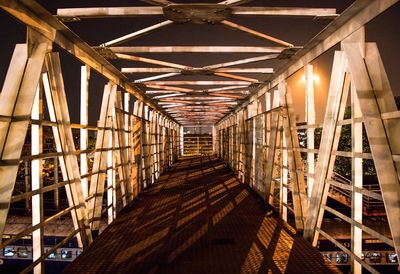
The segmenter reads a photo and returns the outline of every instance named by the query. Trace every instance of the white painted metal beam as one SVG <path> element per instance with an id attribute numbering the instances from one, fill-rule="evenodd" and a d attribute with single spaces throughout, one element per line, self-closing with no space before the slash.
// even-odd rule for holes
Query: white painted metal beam
<path id="1" fill-rule="evenodd" d="M 148 16 L 164 15 L 162 7 L 150 7 L 146 6 L 138 7 L 99 7 L 77 8 L 63 8 L 57 9 L 57 17 L 62 19 L 67 18 L 77 18 L 81 19 L 100 18 L 114 18 L 125 17 Z M 236 6 L 231 7 L 233 15 L 259 16 L 302 17 L 324 17 L 326 16 L 331 17 L 338 16 L 336 13 L 336 9 L 332 8 L 315 8 L 293 7 L 257 7 Z"/>
<path id="2" fill-rule="evenodd" d="M 80 124 L 84 127 L 80 129 L 80 149 L 82 152 L 80 155 L 80 170 L 82 176 L 88 173 L 88 162 L 86 150 L 88 145 L 88 128 L 84 128 L 88 126 L 88 97 L 89 93 L 88 92 L 90 73 L 90 67 L 82 66 L 81 69 L 81 79 L 80 102 Z M 86 177 L 82 179 L 82 185 L 83 195 L 86 200 L 88 193 L 88 180 Z"/>
<path id="3" fill-rule="evenodd" d="M 63 24 L 56 18 L 40 5 L 34 1 L 16 1 L 0 0 L 0 7 L 20 21 L 38 32 L 51 41 L 54 42 L 64 49 L 111 81 L 115 83 L 127 91 L 153 108 L 163 112 L 163 109 L 158 107 L 155 103 L 133 84 L 129 82 L 128 78 L 92 48 Z M 164 112 L 167 117 L 169 115 Z"/>
<path id="4" fill-rule="evenodd" d="M 254 0 L 224 0 L 226 1 L 222 1 L 218 3 L 218 4 L 230 6 L 234 6 L 239 5 L 253 1 Z"/>
<path id="5" fill-rule="evenodd" d="M 148 77 L 134 80 L 134 83 L 143 83 L 160 79 L 167 78 L 179 75 L 182 73 L 167 73 L 165 74 L 164 74 Z"/>
<path id="6" fill-rule="evenodd" d="M 175 4 L 173 2 L 165 0 L 140 0 L 143 2 L 150 3 L 148 4 L 159 6 L 166 6 L 171 4 Z"/>
<path id="7" fill-rule="evenodd" d="M 259 32 L 249 28 L 235 23 L 227 20 L 223 20 L 221 23 L 232 28 L 245 32 L 254 36 L 262 38 L 284 46 L 287 47 L 294 47 L 294 45 L 290 43 L 286 42 L 282 40 L 266 34 Z"/>
<path id="8" fill-rule="evenodd" d="M 148 15 L 163 15 L 162 7 L 94 7 L 92 8 L 65 8 L 57 9 L 57 17 L 62 18 L 96 18 L 119 17 L 128 17 Z"/>
<path id="9" fill-rule="evenodd" d="M 399 1 L 400 0 L 357 0 L 323 30 L 310 41 L 301 49 L 287 62 L 278 70 L 274 74 L 270 79 L 269 88 L 272 88 L 278 85 L 279 81 L 283 78 L 285 79 L 296 72 L 307 64 L 362 27 L 371 20 L 379 15 Z M 235 113 L 239 111 L 260 96 L 268 91 L 265 89 L 259 91 L 245 102 L 241 104 L 235 109 Z M 228 118 L 228 116 L 222 119 L 219 123 Z"/>
<path id="10" fill-rule="evenodd" d="M 243 6 L 239 7 L 232 7 L 232 15 L 240 15 L 263 16 L 274 16 L 301 17 L 319 17 L 330 16 L 328 17 L 338 16 L 335 8 L 316 8 L 294 7 L 246 7 Z"/>
<path id="11" fill-rule="evenodd" d="M 124 68 L 124 67 L 120 69 L 122 73 L 134 74 L 135 73 L 179 73 L 183 71 L 182 69 L 171 68 L 163 67 L 158 68 L 154 67 L 136 67 Z M 270 74 L 274 72 L 273 68 L 217 68 L 219 69 L 209 70 L 205 70 L 205 72 L 209 72 L 224 73 L 251 73 Z M 193 68 L 194 71 L 198 70 L 202 70 L 202 68 Z"/>
<path id="12" fill-rule="evenodd" d="M 162 61 L 150 58 L 148 58 L 137 56 L 130 55 L 117 53 L 116 56 L 120 59 L 128 60 L 133 61 L 141 62 L 158 65 L 163 66 L 172 67 L 170 68 L 175 68 L 183 70 L 191 69 L 191 67 L 174 63 L 170 62 Z"/>
<path id="13" fill-rule="evenodd" d="M 222 63 L 206 66 L 205 65 L 204 69 L 210 69 L 210 70 L 232 66 L 244 64 L 257 62 L 264 61 L 268 60 L 275 59 L 280 55 L 278 54 L 269 54 L 267 55 L 259 56 L 255 57 L 247 58 L 233 61 Z"/>
<path id="14" fill-rule="evenodd" d="M 37 191 L 43 188 L 43 164 L 42 159 L 36 159 L 31 161 L 31 191 Z M 43 153 L 43 130 L 42 125 L 31 124 L 31 155 L 34 156 Z M 40 227 L 32 232 L 32 256 L 33 262 L 37 261 L 41 257 L 44 252 L 44 244 L 43 233 L 44 235 L 43 227 Z M 32 204 L 32 226 L 34 226 L 42 223 L 44 219 L 43 208 L 43 193 L 39 193 L 32 196 L 31 200 Z M 41 119 L 43 109 L 42 92 L 40 86 L 38 86 L 35 97 L 32 109 L 31 118 L 37 120 Z M 43 273 L 44 267 L 44 263 L 39 263 L 34 267 L 33 272 L 35 274 L 39 274 Z"/>
<path id="15" fill-rule="evenodd" d="M 170 20 L 166 20 L 166 21 L 161 22 L 148 27 L 142 29 L 123 36 L 109 41 L 102 44 L 99 46 L 106 47 L 107 47 L 120 44 L 134 39 L 144 35 L 153 31 L 169 25 L 173 23 L 174 22 Z"/>
<path id="16" fill-rule="evenodd" d="M 10 202 L 16 179 L 18 170 L 19 162 L 27 131 L 32 108 L 34 102 L 35 94 L 48 45 L 47 43 L 41 43 L 34 46 L 29 57 L 26 44 L 17 44 L 15 48 L 0 96 L 0 115 L 10 119 L 5 121 L 0 121 L 0 157 L 1 161 L 0 176 L 2 183 L 0 194 L 0 204 L 2 205 L 0 209 L 0 238 L 2 237 L 6 223 Z M 26 118 L 21 120 L 21 116 Z M 14 118 L 19 118 L 16 122 Z"/>
<path id="17" fill-rule="evenodd" d="M 279 53 L 283 51 L 286 47 L 277 47 L 243 46 L 126 46 L 124 47 L 109 47 L 110 50 L 116 53 Z"/>
<path id="18" fill-rule="evenodd" d="M 251 82 L 245 81 L 223 81 L 211 80 L 209 81 L 150 81 L 145 84 L 148 85 L 162 85 L 173 86 L 178 85 L 198 86 L 212 86 L 217 85 L 215 86 L 222 85 L 220 86 L 227 85 L 247 85 L 251 84 Z"/>

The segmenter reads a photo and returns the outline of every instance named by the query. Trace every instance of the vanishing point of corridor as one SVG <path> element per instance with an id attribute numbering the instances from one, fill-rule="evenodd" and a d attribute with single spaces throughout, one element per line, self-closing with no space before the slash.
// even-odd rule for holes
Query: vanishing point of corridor
<path id="1" fill-rule="evenodd" d="M 281 220 L 273 215 L 264 202 L 236 179 L 233 173 L 214 157 L 182 158 L 166 172 L 129 207 L 122 211 L 118 219 L 109 226 L 105 230 L 80 256 L 65 269 L 63 273 L 270 273 L 336 273 L 340 272 L 303 238 Z"/>

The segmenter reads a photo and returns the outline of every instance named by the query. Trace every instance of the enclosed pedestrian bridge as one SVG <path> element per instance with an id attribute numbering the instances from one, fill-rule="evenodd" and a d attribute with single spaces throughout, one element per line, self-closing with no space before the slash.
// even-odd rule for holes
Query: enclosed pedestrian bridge
<path id="1" fill-rule="evenodd" d="M 191 1 L 144 0 L 85 1 L 0 0 L 1 49 L 0 54 L 0 249 L 0 273 L 349 273 L 397 273 L 400 250 L 400 129 L 399 26 L 400 7 L 396 0 L 290 1 L 235 0 L 195 2 Z"/>

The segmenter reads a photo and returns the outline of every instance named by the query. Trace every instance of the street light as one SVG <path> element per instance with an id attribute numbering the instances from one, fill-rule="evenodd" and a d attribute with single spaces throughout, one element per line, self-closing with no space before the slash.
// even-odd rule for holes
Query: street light
<path id="1" fill-rule="evenodd" d="M 315 83 L 319 83 L 320 79 L 319 75 L 314 73 L 313 75 L 313 79 Z M 304 74 L 300 77 L 302 78 L 300 80 L 301 82 L 305 82 L 306 80 L 306 78 Z"/>

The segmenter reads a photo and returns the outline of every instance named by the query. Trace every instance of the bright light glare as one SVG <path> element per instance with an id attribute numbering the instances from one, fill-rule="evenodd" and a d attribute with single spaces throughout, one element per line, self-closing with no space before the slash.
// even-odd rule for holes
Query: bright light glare
<path id="1" fill-rule="evenodd" d="M 320 77 L 316 74 L 314 74 L 313 77 L 314 82 L 318 82 L 317 83 L 320 81 Z M 306 78 L 304 74 L 301 76 L 301 77 L 300 81 L 303 82 L 307 81 L 306 80 Z"/>

